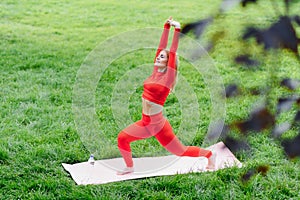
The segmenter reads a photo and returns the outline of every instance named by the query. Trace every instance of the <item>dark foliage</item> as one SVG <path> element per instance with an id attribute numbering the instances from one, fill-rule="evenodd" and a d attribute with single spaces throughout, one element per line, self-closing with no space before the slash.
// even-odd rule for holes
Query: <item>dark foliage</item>
<path id="1" fill-rule="evenodd" d="M 278 21 L 272 24 L 269 28 L 265 29 L 260 29 L 253 27 L 248 27 L 245 32 L 242 39 L 246 40 L 252 37 L 256 38 L 255 39 L 258 44 L 263 44 L 265 49 L 267 50 L 272 49 L 284 48 L 289 49 L 294 52 L 297 56 L 299 56 L 298 51 L 298 39 L 294 27 L 292 26 L 291 19 L 287 16 L 281 16 Z"/>
<path id="2" fill-rule="evenodd" d="M 183 28 L 181 32 L 182 34 L 186 34 L 191 31 L 195 34 L 196 38 L 199 38 L 202 34 L 207 26 L 212 23 L 213 19 L 214 18 L 211 17 L 207 18 L 200 20 L 196 22 L 186 24 Z"/>
<path id="3" fill-rule="evenodd" d="M 259 61 L 255 60 L 250 58 L 250 55 L 246 54 L 248 55 L 240 55 L 235 58 L 235 62 L 238 64 L 240 64 L 250 67 L 254 66 L 258 66 L 259 65 Z"/>
<path id="4" fill-rule="evenodd" d="M 242 182 L 248 182 L 251 178 L 252 177 L 256 174 L 256 170 L 254 169 L 250 169 L 245 173 L 243 174 L 241 178 Z"/>
<path id="5" fill-rule="evenodd" d="M 300 80 L 290 79 L 291 78 L 286 78 L 282 80 L 280 84 L 280 85 L 285 87 L 291 90 L 293 90 L 297 89 L 300 85 Z"/>
<path id="6" fill-rule="evenodd" d="M 299 135 L 292 139 L 287 139 L 283 141 L 282 140 L 282 145 L 284 149 L 285 152 L 289 158 L 294 158 L 298 156 L 300 156 L 300 134 L 297 134 Z"/>
<path id="7" fill-rule="evenodd" d="M 291 94 L 287 97 L 282 97 L 277 99 L 277 103 L 275 107 L 271 102 L 275 103 L 271 95 L 273 84 L 267 83 L 259 87 L 261 89 L 249 89 L 251 95 L 263 95 L 265 100 L 263 106 L 251 112 L 248 118 L 240 121 L 234 121 L 228 125 L 222 123 L 215 126 L 209 135 L 209 138 L 213 138 L 220 137 L 227 147 L 234 153 L 251 149 L 247 139 L 249 135 L 267 130 L 269 135 L 273 139 L 280 141 L 283 150 L 289 158 L 294 158 L 300 155 L 300 134 L 292 139 L 282 139 L 283 134 L 290 130 L 299 129 L 300 121 L 300 110 L 297 111 L 292 121 L 288 121 L 278 124 L 276 121 L 282 112 L 287 112 L 293 109 L 295 104 L 300 106 L 300 99 L 299 94 Z M 300 59 L 298 48 L 300 40 L 297 36 L 296 30 L 294 26 L 300 26 L 300 15 L 289 16 L 289 9 L 295 1 L 287 0 L 283 0 L 285 14 L 280 13 L 279 7 L 276 1 L 270 1 L 275 12 L 280 16 L 268 26 L 259 28 L 254 26 L 245 27 L 245 31 L 241 34 L 244 41 L 248 41 L 253 37 L 258 45 L 262 45 L 264 48 L 263 56 L 269 53 L 273 49 L 286 49 L 294 53 Z M 198 40 L 202 34 L 215 19 L 221 16 L 229 9 L 236 5 L 237 1 L 223 0 L 217 15 L 195 22 L 189 23 L 183 28 L 182 33 L 186 34 L 192 30 Z M 250 55 L 251 51 L 247 51 L 243 50 L 239 52 L 247 52 L 247 54 L 242 54 L 238 55 L 234 58 L 234 62 L 249 68 L 253 68 L 262 64 L 265 61 L 255 59 Z M 258 167 L 250 169 L 240 178 L 244 182 L 250 181 L 251 177 L 259 173 L 265 176 L 269 170 L 269 166 L 263 165 L 259 165 Z M 291 92 L 295 92 L 300 86 L 300 80 L 296 79 L 286 78 L 280 81 L 280 86 L 286 88 Z M 225 92 L 224 96 L 229 97 L 233 97 L 240 94 L 240 89 L 238 84 L 230 84 L 225 87 Z M 224 36 L 224 31 L 221 31 L 213 36 L 210 42 L 213 48 Z M 258 0 L 240 0 L 240 5 L 245 9 L 250 4 L 256 4 Z M 277 83 L 276 76 L 276 66 L 270 66 L 273 68 L 269 78 L 271 83 Z M 242 139 L 237 139 L 229 135 L 235 130 L 240 131 Z M 279 51 L 272 51 L 272 55 L 276 56 L 281 52 Z M 198 59 L 201 52 L 196 52 Z"/>
<path id="8" fill-rule="evenodd" d="M 238 95 L 239 91 L 238 90 L 238 86 L 235 84 L 231 84 L 225 87 L 225 95 L 228 99 L 228 97 L 232 97 Z"/>
<path id="9" fill-rule="evenodd" d="M 251 178 L 252 177 L 258 174 L 258 173 L 264 175 L 262 176 L 266 176 L 268 171 L 270 167 L 267 165 L 260 165 L 254 168 L 249 169 L 246 173 L 243 174 L 241 178 L 242 182 L 248 182 Z"/>
<path id="10" fill-rule="evenodd" d="M 294 97 L 287 97 L 283 98 L 279 98 L 278 100 L 277 107 L 277 114 L 281 113 L 281 112 L 290 110 L 295 102 L 296 102 L 296 98 Z"/>
<path id="11" fill-rule="evenodd" d="M 298 110 L 294 118 L 294 122 L 296 123 L 300 123 L 300 110 Z M 300 144 L 299 143 L 299 145 L 300 145 Z"/>
<path id="12" fill-rule="evenodd" d="M 258 109 L 257 109 L 252 112 L 249 118 L 244 121 L 234 123 L 235 126 L 244 134 L 248 133 L 250 131 L 259 132 L 271 127 L 275 124 L 275 118 L 267 108 L 263 107 Z"/>
<path id="13" fill-rule="evenodd" d="M 241 151 L 247 151 L 251 149 L 249 144 L 245 141 L 244 140 L 240 140 L 233 138 L 229 136 L 226 136 L 224 140 L 223 141 L 226 146 L 234 153 Z"/>
<path id="14" fill-rule="evenodd" d="M 293 22 L 294 20 L 300 27 L 300 16 L 296 15 L 292 17 Z"/>
<path id="15" fill-rule="evenodd" d="M 258 1 L 256 0 L 242 0 L 241 3 L 242 7 L 246 7 L 247 5 L 247 4 L 251 3 L 255 3 Z"/>

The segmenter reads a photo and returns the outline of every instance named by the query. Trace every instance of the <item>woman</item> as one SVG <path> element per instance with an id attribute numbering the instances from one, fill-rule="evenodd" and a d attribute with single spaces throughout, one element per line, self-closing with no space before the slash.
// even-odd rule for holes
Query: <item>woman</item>
<path id="1" fill-rule="evenodd" d="M 180 31 L 180 23 L 175 21 L 170 17 L 165 23 L 159 46 L 155 56 L 153 73 L 144 82 L 144 90 L 142 96 L 142 119 L 127 127 L 118 134 L 118 147 L 123 158 L 126 164 L 126 168 L 122 171 L 118 172 L 119 175 L 130 173 L 134 171 L 132 156 L 130 145 L 131 142 L 147 138 L 154 136 L 166 150 L 178 156 L 183 156 L 198 157 L 203 156 L 208 158 L 208 168 L 214 168 L 215 156 L 211 151 L 194 146 L 184 146 L 175 135 L 169 122 L 162 114 L 164 104 L 170 92 L 174 87 L 176 81 L 178 60 L 176 53 L 178 46 Z M 165 49 L 168 41 L 169 31 L 171 26 L 174 26 L 174 34 L 172 44 L 169 51 Z"/>

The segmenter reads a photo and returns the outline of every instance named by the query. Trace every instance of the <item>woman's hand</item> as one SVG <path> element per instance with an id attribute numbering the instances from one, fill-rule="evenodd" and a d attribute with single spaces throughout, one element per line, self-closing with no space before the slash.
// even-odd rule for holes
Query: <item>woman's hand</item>
<path id="1" fill-rule="evenodd" d="M 172 20 L 170 24 L 170 25 L 176 27 L 174 28 L 179 28 L 180 30 L 180 23 L 176 21 Z"/>
<path id="2" fill-rule="evenodd" d="M 171 25 L 171 24 L 173 20 L 171 15 L 166 21 L 165 24 L 167 24 Z"/>

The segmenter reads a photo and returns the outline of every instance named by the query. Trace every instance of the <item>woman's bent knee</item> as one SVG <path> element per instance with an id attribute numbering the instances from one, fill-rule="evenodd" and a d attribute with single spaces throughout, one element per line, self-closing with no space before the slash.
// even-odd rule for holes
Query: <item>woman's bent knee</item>
<path id="1" fill-rule="evenodd" d="M 122 132 L 120 132 L 117 138 L 118 142 L 118 146 L 122 145 L 121 146 L 123 145 L 121 144 L 128 143 L 128 135 L 126 133 Z"/>

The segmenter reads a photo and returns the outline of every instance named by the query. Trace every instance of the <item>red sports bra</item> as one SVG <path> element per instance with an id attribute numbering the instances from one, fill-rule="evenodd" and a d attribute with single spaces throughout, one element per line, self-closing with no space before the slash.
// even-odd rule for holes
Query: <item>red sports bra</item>
<path id="1" fill-rule="evenodd" d="M 158 72 L 158 67 L 154 66 L 154 68 L 151 76 L 147 78 L 144 82 L 144 89 L 142 97 L 152 102 L 156 103 L 163 106 L 168 96 L 176 77 L 176 53 L 178 45 L 180 30 L 179 28 L 175 28 L 172 44 L 170 48 L 169 58 L 167 66 L 167 70 L 164 72 Z M 159 54 L 161 50 L 165 49 L 167 45 L 170 26 L 169 24 L 165 24 L 163 33 L 160 42 L 159 46 L 156 53 L 155 59 Z"/>

